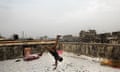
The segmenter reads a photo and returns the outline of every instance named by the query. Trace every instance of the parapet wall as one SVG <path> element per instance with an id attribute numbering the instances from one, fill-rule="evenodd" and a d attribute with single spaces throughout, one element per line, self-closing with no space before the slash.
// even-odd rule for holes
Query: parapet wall
<path id="1" fill-rule="evenodd" d="M 85 55 L 93 57 L 101 57 L 111 59 L 120 60 L 120 44 L 110 44 L 94 43 L 88 43 L 72 42 L 61 42 L 58 44 L 58 48 L 63 49 L 64 51 L 76 53 L 78 55 Z M 0 60 L 14 59 L 16 58 L 23 57 L 24 53 L 24 47 L 21 45 L 17 46 L 0 46 Z M 28 46 L 32 48 L 32 53 L 38 53 L 45 49 L 45 46 L 53 46 L 51 45 L 31 45 L 33 46 Z"/>
<path id="2" fill-rule="evenodd" d="M 73 42 L 61 42 L 59 45 L 59 47 L 63 49 L 64 51 L 76 53 L 78 55 L 85 55 L 93 57 L 101 57 L 111 59 L 120 60 L 120 44 L 110 44 L 96 43 L 87 43 Z"/>
<path id="3" fill-rule="evenodd" d="M 25 47 L 21 45 L 17 46 L 0 46 L 0 61 L 3 60 L 11 59 L 20 58 L 22 57 L 23 59 L 24 53 L 24 49 Z M 31 48 L 31 54 L 35 53 L 39 53 L 45 49 L 46 48 L 44 47 L 48 45 L 31 45 L 27 47 Z M 50 44 L 50 46 L 51 46 L 51 45 Z"/>
<path id="4" fill-rule="evenodd" d="M 22 57 L 23 53 L 23 49 L 22 46 L 3 46 L 1 47 L 0 48 L 0 60 L 12 59 L 20 57 Z"/>

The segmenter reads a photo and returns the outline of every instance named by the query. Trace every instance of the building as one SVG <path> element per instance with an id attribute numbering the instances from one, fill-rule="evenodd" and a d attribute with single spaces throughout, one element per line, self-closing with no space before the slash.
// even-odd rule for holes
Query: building
<path id="1" fill-rule="evenodd" d="M 82 42 L 95 42 L 96 36 L 96 30 L 82 31 L 84 30 L 80 31 L 79 36 Z"/>
<path id="2" fill-rule="evenodd" d="M 68 35 L 64 35 L 62 39 L 63 39 L 64 42 L 79 42 L 80 40 L 80 38 L 76 36 Z"/>

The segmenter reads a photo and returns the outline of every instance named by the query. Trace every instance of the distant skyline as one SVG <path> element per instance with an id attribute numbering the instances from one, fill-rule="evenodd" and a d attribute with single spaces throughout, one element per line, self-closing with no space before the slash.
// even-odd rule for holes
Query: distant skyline
<path id="1" fill-rule="evenodd" d="M 47 36 L 51 37 L 55 37 L 58 34 L 65 35 L 67 34 L 78 35 L 78 33 L 82 30 L 96 29 L 97 33 L 102 33 L 109 32 L 120 31 L 120 0 L 0 0 L 0 34 L 6 37 L 10 37 L 11 35 L 15 33 L 20 35 L 21 37 L 22 35 L 23 30 L 24 32 L 26 37 L 34 37 L 34 38 L 47 35 Z"/>

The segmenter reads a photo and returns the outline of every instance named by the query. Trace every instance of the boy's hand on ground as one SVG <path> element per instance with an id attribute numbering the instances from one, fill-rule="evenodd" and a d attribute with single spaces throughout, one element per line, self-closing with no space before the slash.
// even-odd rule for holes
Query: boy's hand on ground
<path id="1" fill-rule="evenodd" d="M 56 70 L 57 67 L 55 65 L 55 69 L 54 67 L 53 70 Z"/>
<path id="2" fill-rule="evenodd" d="M 56 66 L 52 69 L 55 70 L 56 70 L 57 66 L 57 64 L 53 64 L 53 66 Z"/>

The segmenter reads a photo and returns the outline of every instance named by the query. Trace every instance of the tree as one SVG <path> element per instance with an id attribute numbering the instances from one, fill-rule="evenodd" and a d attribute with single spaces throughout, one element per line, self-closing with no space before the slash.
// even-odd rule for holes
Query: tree
<path id="1" fill-rule="evenodd" d="M 19 35 L 18 34 L 14 34 L 13 37 L 14 40 L 18 40 L 19 39 Z"/>
<path id="2" fill-rule="evenodd" d="M 48 36 L 46 35 L 39 38 L 42 40 L 47 40 L 48 38 Z"/>
<path id="3" fill-rule="evenodd" d="M 0 33 L 0 38 L 4 38 L 3 37 Z"/>

